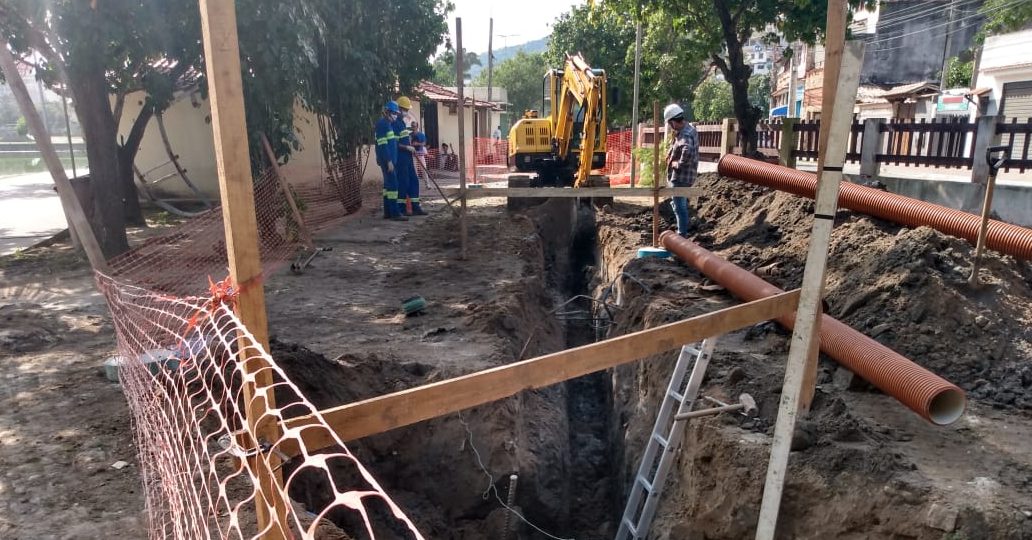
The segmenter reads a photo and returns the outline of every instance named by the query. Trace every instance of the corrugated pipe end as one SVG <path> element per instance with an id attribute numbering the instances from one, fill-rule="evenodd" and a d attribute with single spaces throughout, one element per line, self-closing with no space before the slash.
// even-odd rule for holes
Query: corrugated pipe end
<path id="1" fill-rule="evenodd" d="M 951 424 L 960 419 L 966 408 L 966 397 L 963 391 L 952 385 L 943 389 L 934 395 L 927 406 L 928 416 L 928 420 L 937 425 L 943 426 Z"/>

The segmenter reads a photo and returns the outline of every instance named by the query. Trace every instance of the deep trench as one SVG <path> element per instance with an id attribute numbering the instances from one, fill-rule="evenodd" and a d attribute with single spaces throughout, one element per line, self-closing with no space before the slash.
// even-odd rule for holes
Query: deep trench
<path id="1" fill-rule="evenodd" d="M 607 372 L 603 371 L 573 379 L 565 383 L 569 424 L 570 472 L 569 481 L 570 505 L 569 532 L 578 539 L 612 538 L 615 531 L 612 524 L 617 515 L 615 481 L 613 473 L 615 460 L 614 443 L 623 439 L 612 436 L 610 419 L 613 409 L 610 379 Z M 592 287 L 597 278 L 599 243 L 593 208 L 585 201 L 577 206 L 569 254 L 569 267 L 562 288 L 567 298 L 582 297 L 570 305 L 583 315 L 566 317 L 564 321 L 566 348 L 572 348 L 594 342 L 604 336 L 606 320 L 596 302 L 587 299 L 592 297 Z"/>

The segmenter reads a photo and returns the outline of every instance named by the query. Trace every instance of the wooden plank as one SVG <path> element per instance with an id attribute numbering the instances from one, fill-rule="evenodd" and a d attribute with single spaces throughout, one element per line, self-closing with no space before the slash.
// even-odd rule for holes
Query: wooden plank
<path id="1" fill-rule="evenodd" d="M 302 242 L 307 249 L 314 250 L 315 246 L 311 236 L 300 211 L 296 203 L 290 184 L 281 173 L 277 160 L 270 143 L 265 134 L 261 133 L 261 139 L 262 145 L 268 159 L 273 170 L 274 175 L 279 183 L 290 208 L 295 221 L 298 227 Z"/>
<path id="2" fill-rule="evenodd" d="M 662 147 L 662 141 L 659 137 L 659 122 L 660 118 L 658 101 L 654 99 L 653 106 L 653 124 L 656 130 L 656 143 L 653 148 L 653 224 L 653 247 L 659 248 L 659 208 L 659 154 Z"/>
<path id="3" fill-rule="evenodd" d="M 833 110 L 822 110 L 822 123 L 828 133 L 822 142 L 818 172 L 819 183 L 816 194 L 814 221 L 803 279 L 803 285 L 792 338 L 766 477 L 756 535 L 757 540 L 774 540 L 797 415 L 812 397 L 816 370 L 816 358 L 814 342 L 818 340 L 821 299 L 824 287 L 830 237 L 834 222 L 845 154 L 863 55 L 863 42 L 844 43 L 847 9 L 845 0 L 833 0 L 828 3 L 824 96 L 836 96 Z M 827 78 L 830 72 L 836 75 L 834 79 Z"/>
<path id="4" fill-rule="evenodd" d="M 651 188 L 590 187 L 574 188 L 534 187 L 484 188 L 467 188 L 466 193 L 467 198 L 515 197 L 528 198 L 570 198 L 593 197 L 652 197 L 655 191 Z M 658 190 L 661 197 L 679 196 L 684 197 L 700 197 L 704 192 L 703 188 L 693 187 L 665 187 Z M 443 194 L 450 196 L 458 197 L 462 195 L 462 189 L 444 189 Z"/>
<path id="5" fill-rule="evenodd" d="M 30 133 L 31 133 L 56 186 L 63 210 L 70 227 L 70 234 L 77 235 L 93 269 L 105 273 L 110 273 L 106 260 L 79 200 L 64 170 L 50 137 L 36 109 L 16 67 L 13 55 L 4 44 L 0 57 L 0 68 L 4 74 L 7 83 L 11 88 Z"/>
<path id="6" fill-rule="evenodd" d="M 254 197 L 246 125 L 235 8 L 233 0 L 199 0 L 215 148 L 230 275 L 239 288 L 236 310 L 241 321 L 264 351 L 268 351 L 268 333 Z M 271 513 L 265 504 L 255 503 L 259 530 L 264 531 L 263 538 L 279 539 L 288 537 L 287 505 L 280 488 L 282 481 L 278 471 L 280 460 L 275 454 L 263 455 L 259 452 L 248 458 L 251 470 L 258 475 L 258 497 L 273 507 Z M 273 392 L 263 393 L 264 398 L 258 397 L 258 390 L 273 385 L 272 371 L 261 356 L 256 356 L 253 348 L 241 346 L 239 364 L 246 377 L 253 377 L 254 383 L 244 384 L 244 402 L 246 418 L 252 432 L 259 440 L 276 441 L 280 433 L 278 424 L 271 422 L 258 423 L 259 419 L 275 406 Z M 241 441 L 252 445 L 258 441 Z"/>
<path id="7" fill-rule="evenodd" d="M 462 45 L 462 22 L 460 17 L 455 18 L 456 48 L 455 60 L 456 68 L 458 137 L 459 145 L 458 157 L 459 173 L 459 180 L 461 193 L 460 198 L 460 260 L 466 260 L 468 251 L 468 233 L 466 189 L 467 185 L 466 174 L 464 110 L 465 106 L 464 91 L 464 78 L 463 61 L 464 51 Z M 476 113 L 475 100 L 472 113 Z"/>
<path id="8" fill-rule="evenodd" d="M 723 334 L 783 315 L 796 309 L 799 296 L 798 289 L 788 292 L 635 333 L 414 388 L 320 411 L 320 415 L 337 434 L 345 442 L 460 411 L 508 397 L 526 390 L 541 388 L 634 361 L 713 336 Z M 316 418 L 311 415 L 287 420 L 286 429 L 299 429 L 307 452 L 313 452 L 335 443 L 325 429 L 301 429 L 316 423 Z M 294 440 L 288 440 L 277 449 L 288 455 L 295 455 L 300 451 Z"/>

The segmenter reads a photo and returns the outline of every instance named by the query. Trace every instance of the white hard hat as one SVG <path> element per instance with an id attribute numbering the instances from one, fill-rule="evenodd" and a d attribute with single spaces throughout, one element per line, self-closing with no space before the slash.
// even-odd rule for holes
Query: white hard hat
<path id="1" fill-rule="evenodd" d="M 675 104 L 670 104 L 665 107 L 663 115 L 664 119 L 664 122 L 668 122 L 672 119 L 678 116 L 683 116 L 684 110 L 679 105 Z"/>

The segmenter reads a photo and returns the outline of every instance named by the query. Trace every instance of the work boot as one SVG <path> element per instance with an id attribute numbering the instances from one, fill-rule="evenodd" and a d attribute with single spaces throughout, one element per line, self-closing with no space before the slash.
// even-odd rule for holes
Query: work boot
<path id="1" fill-rule="evenodd" d="M 395 216 L 390 216 L 388 219 L 392 221 L 409 221 L 409 218 L 402 215 L 393 215 Z"/>
<path id="2" fill-rule="evenodd" d="M 414 216 L 425 216 L 429 215 L 428 213 L 423 210 L 419 204 L 415 204 L 414 203 L 413 208 L 411 215 Z"/>

